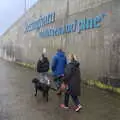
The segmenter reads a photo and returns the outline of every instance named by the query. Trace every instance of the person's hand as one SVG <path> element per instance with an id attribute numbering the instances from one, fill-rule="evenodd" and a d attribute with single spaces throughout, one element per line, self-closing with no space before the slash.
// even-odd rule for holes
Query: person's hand
<path id="1" fill-rule="evenodd" d="M 64 77 L 64 74 L 62 74 L 61 77 Z"/>
<path id="2" fill-rule="evenodd" d="M 62 83 L 60 88 L 63 93 L 66 89 L 66 84 L 64 83 Z"/>

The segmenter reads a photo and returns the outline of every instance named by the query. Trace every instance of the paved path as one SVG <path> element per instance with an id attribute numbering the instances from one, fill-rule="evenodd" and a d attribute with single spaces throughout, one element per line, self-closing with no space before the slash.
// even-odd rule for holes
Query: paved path
<path id="1" fill-rule="evenodd" d="M 33 86 L 31 82 L 31 79 L 36 75 L 33 71 L 26 68 L 21 67 L 12 63 L 11 64 L 7 62 L 0 60 L 0 120 L 120 120 L 120 97 L 116 95 L 97 89 L 84 86 L 82 86 L 82 91 L 81 102 L 83 106 L 84 109 L 80 111 L 82 112 L 76 113 L 71 110 L 64 110 L 60 108 L 59 109 L 59 105 L 63 100 L 63 98 L 58 98 L 55 93 L 55 92 L 51 91 L 50 94 L 49 102 L 47 104 L 42 97 L 40 93 L 36 99 L 33 95 Z"/>

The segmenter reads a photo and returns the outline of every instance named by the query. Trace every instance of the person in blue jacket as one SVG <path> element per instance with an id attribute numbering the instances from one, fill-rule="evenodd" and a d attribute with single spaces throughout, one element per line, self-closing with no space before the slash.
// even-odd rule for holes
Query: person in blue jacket
<path id="1" fill-rule="evenodd" d="M 60 87 L 61 85 L 61 78 L 64 74 L 65 67 L 67 63 L 67 60 L 65 54 L 62 50 L 63 49 L 58 49 L 56 54 L 57 55 L 53 56 L 52 61 L 52 66 L 51 67 L 54 78 L 54 80 L 56 84 L 57 90 L 58 90 L 57 95 L 61 95 Z"/>

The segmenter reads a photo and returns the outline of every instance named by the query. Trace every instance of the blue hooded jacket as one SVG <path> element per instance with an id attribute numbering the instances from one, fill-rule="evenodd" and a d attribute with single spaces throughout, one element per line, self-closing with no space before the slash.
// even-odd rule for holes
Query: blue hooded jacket
<path id="1" fill-rule="evenodd" d="M 63 74 L 64 74 L 64 70 L 67 63 L 67 60 L 65 55 L 64 52 L 60 51 L 56 53 L 56 54 L 52 59 L 52 68 L 51 68 L 54 76 L 59 76 Z"/>

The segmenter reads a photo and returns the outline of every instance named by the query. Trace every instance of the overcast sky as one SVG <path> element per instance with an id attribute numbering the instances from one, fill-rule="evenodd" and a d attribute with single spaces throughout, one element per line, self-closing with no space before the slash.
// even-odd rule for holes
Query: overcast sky
<path id="1" fill-rule="evenodd" d="M 0 0 L 0 35 L 4 33 L 19 17 L 24 13 L 25 4 L 25 0 Z M 38 0 L 26 0 L 27 2 L 27 9 L 30 5 L 31 6 Z"/>

